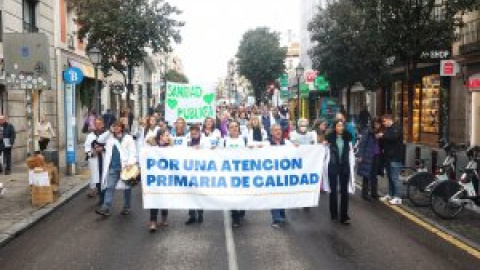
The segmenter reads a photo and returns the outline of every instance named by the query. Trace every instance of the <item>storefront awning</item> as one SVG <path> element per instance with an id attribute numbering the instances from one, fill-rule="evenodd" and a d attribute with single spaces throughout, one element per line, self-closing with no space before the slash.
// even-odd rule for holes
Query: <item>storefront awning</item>
<path id="1" fill-rule="evenodd" d="M 71 59 L 69 59 L 69 63 L 72 67 L 76 67 L 81 69 L 85 77 L 93 78 L 94 80 L 95 75 L 95 71 L 93 65 L 89 64 L 85 64 L 81 62 Z M 103 75 L 101 71 L 99 70 L 98 74 L 98 78 L 99 80 L 103 79 Z"/>

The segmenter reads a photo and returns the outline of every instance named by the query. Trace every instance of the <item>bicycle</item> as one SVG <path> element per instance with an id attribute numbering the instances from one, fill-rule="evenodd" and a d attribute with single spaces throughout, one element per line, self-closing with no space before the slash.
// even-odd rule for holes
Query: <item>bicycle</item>
<path id="1" fill-rule="evenodd" d="M 466 205 L 470 205 L 474 208 L 480 207 L 480 197 L 477 193 L 480 179 L 478 170 L 480 161 L 480 147 L 478 146 L 467 149 L 467 156 L 469 161 L 466 167 L 463 171 L 459 181 L 451 180 L 442 182 L 434 187 L 431 194 L 431 208 L 436 215 L 444 219 L 453 219 L 459 215 L 464 209 Z"/>
<path id="2" fill-rule="evenodd" d="M 453 178 L 455 173 L 455 166 L 457 158 L 456 152 L 464 148 L 463 145 L 448 144 L 443 145 L 443 149 L 446 153 L 446 157 L 438 170 L 434 174 L 425 169 L 422 171 L 417 170 L 416 172 L 406 179 L 406 196 L 411 201 L 414 206 L 421 207 L 429 206 L 431 202 L 430 195 L 432 190 L 437 184 L 447 180 Z"/>

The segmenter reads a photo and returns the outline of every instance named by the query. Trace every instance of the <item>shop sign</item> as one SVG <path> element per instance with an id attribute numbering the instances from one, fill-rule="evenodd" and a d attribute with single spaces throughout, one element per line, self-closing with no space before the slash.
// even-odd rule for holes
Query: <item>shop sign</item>
<path id="1" fill-rule="evenodd" d="M 440 76 L 456 76 L 456 75 L 458 72 L 458 66 L 455 60 L 441 60 L 440 69 Z"/>
<path id="2" fill-rule="evenodd" d="M 447 59 L 450 57 L 450 51 L 448 50 L 433 50 L 431 51 L 423 52 L 420 58 L 423 59 L 434 59 L 438 60 Z"/>
<path id="3" fill-rule="evenodd" d="M 305 72 L 305 80 L 307 84 L 313 83 L 315 79 L 317 76 L 317 72 L 313 70 L 309 70 Z"/>
<path id="4" fill-rule="evenodd" d="M 480 74 L 477 74 L 470 77 L 468 82 L 467 85 L 467 89 L 472 92 L 476 92 L 480 91 Z"/>

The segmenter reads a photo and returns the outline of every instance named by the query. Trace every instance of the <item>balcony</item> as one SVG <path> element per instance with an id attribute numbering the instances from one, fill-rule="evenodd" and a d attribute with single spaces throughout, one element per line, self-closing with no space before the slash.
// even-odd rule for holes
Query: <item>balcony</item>
<path id="1" fill-rule="evenodd" d="M 459 51 L 461 55 L 467 55 L 476 53 L 480 53 L 480 19 L 478 19 L 473 21 L 467 22 L 464 27 L 460 31 L 460 37 L 459 42 L 460 44 Z"/>

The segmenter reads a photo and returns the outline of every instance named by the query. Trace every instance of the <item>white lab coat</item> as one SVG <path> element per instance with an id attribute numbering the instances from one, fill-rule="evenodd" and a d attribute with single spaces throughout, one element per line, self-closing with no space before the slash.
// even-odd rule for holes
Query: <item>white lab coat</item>
<path id="1" fill-rule="evenodd" d="M 132 136 L 127 134 L 124 137 L 121 143 L 115 138 L 114 138 L 112 133 L 108 132 L 108 136 L 103 137 L 103 133 L 100 139 L 106 141 L 105 149 L 105 153 L 103 167 L 104 168 L 102 178 L 102 189 L 105 189 L 107 185 L 107 181 L 108 173 L 111 161 L 114 144 L 115 145 L 120 153 L 120 157 L 122 168 L 128 165 L 133 165 L 137 163 L 137 154 L 135 142 Z M 121 181 L 118 182 L 121 183 Z"/>
<path id="2" fill-rule="evenodd" d="M 93 132 L 92 132 L 87 135 L 84 145 L 84 149 L 85 153 L 89 156 L 88 161 L 88 163 L 90 171 L 90 188 L 92 189 L 96 188 L 96 184 L 101 182 L 100 181 L 99 162 L 97 155 L 96 157 L 95 149 L 92 148 L 92 145 L 93 141 L 97 140 L 98 136 Z M 93 156 L 90 154 L 94 154 Z"/>
<path id="3" fill-rule="evenodd" d="M 355 162 L 356 162 L 354 153 L 353 148 L 353 144 L 349 143 L 350 150 L 349 152 L 350 174 L 350 178 L 348 190 L 350 194 L 354 194 L 356 186 L 355 185 Z M 323 190 L 329 192 L 331 191 L 330 188 L 328 180 L 328 168 L 330 157 L 330 151 L 327 150 L 326 159 L 324 162 L 324 166 L 322 184 Z"/>
<path id="4" fill-rule="evenodd" d="M 205 146 L 207 148 L 217 147 L 220 143 L 221 139 L 221 134 L 219 130 L 217 129 L 214 130 L 214 131 L 207 136 L 205 133 L 202 133 L 202 140 L 204 140 Z"/>
<path id="5" fill-rule="evenodd" d="M 250 147 L 256 147 L 260 145 L 265 146 L 271 145 L 270 144 L 268 140 L 268 135 L 266 131 L 262 128 L 261 131 L 262 141 L 254 141 L 253 138 L 253 129 L 248 130 L 247 141 L 247 145 Z"/>

